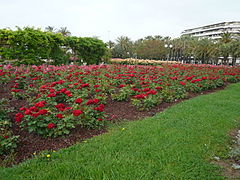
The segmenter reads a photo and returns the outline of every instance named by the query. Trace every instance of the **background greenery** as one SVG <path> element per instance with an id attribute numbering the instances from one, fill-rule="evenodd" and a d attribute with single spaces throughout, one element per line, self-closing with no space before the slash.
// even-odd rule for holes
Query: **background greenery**
<path id="1" fill-rule="evenodd" d="M 149 36 L 133 41 L 128 37 L 124 36 L 120 36 L 115 42 L 109 41 L 108 46 L 111 51 L 113 58 L 135 58 L 142 59 L 165 60 L 182 61 L 185 63 L 190 63 L 213 64 L 218 64 L 220 59 L 222 64 L 226 64 L 236 65 L 236 59 L 240 57 L 240 37 L 233 37 L 233 35 L 227 32 L 222 34 L 221 38 L 216 40 L 204 38 L 199 38 L 187 36 L 182 36 L 178 38 L 163 37 L 158 35 L 156 36 Z"/>

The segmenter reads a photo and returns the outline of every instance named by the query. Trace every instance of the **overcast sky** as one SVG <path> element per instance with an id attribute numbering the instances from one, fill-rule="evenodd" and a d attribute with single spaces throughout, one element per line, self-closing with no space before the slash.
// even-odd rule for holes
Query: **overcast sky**
<path id="1" fill-rule="evenodd" d="M 150 35 L 157 35 L 175 37 L 180 36 L 181 32 L 185 29 L 226 21 L 240 21 L 240 0 L 36 0 L 0 0 L 0 28 L 20 26 L 20 27 L 29 26 L 39 27 L 43 29 L 47 26 L 53 26 L 56 28 L 63 27 L 67 27 L 73 36 L 87 36 L 89 37 L 96 36 L 105 41 L 113 40 L 122 35 L 127 36 L 134 40 Z"/>

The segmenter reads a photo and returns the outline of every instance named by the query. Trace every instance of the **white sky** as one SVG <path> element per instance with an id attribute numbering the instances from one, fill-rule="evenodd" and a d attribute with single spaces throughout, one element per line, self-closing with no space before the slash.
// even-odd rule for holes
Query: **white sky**
<path id="1" fill-rule="evenodd" d="M 157 35 L 174 37 L 178 37 L 183 30 L 185 29 L 226 21 L 240 21 L 240 0 L 37 0 L 0 0 L 0 28 L 11 27 L 13 30 L 15 26 L 25 27 L 23 26 L 30 26 L 39 27 L 43 29 L 47 26 L 53 26 L 56 28 L 67 27 L 72 34 L 76 36 L 87 36 L 89 37 L 96 36 L 105 41 L 113 40 L 122 35 L 127 36 L 134 40 L 150 35 Z"/>

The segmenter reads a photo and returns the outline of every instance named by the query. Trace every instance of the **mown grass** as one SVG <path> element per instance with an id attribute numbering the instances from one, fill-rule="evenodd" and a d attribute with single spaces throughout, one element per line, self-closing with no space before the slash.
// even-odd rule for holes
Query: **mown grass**
<path id="1" fill-rule="evenodd" d="M 213 94 L 199 96 L 193 99 L 185 101 L 176 105 L 153 117 L 137 121 L 124 123 L 120 126 L 114 125 L 110 128 L 109 133 L 90 139 L 85 143 L 81 143 L 55 153 L 52 153 L 50 158 L 42 157 L 36 158 L 11 168 L 0 168 L 0 180 L 29 179 L 65 179 L 87 179 L 91 180 L 106 179 L 122 180 L 133 179 L 224 179 L 220 175 L 220 168 L 210 162 L 214 156 L 224 156 L 228 150 L 230 139 L 228 135 L 229 131 L 239 125 L 240 113 L 239 109 L 240 105 L 240 83 L 231 85 L 224 90 Z"/>

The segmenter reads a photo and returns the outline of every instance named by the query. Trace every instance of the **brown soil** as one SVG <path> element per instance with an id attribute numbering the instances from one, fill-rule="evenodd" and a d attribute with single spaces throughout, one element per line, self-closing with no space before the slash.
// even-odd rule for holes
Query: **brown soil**
<path id="1" fill-rule="evenodd" d="M 240 179 L 240 171 L 239 169 L 235 169 L 232 167 L 234 163 L 235 164 L 240 164 L 240 161 L 236 159 L 228 157 L 230 158 L 226 159 L 221 159 L 217 161 L 218 160 L 213 161 L 213 163 L 221 167 L 222 168 L 221 173 L 223 176 L 228 178 L 229 179 L 234 179 L 232 180 L 239 179 Z M 229 133 L 229 136 L 230 134 L 232 140 L 236 140 L 236 137 L 238 133 L 239 128 L 231 130 Z M 237 147 L 240 145 L 238 144 L 232 144 L 232 148 Z"/>
<path id="2" fill-rule="evenodd" d="M 228 160 L 224 160 L 223 162 L 223 160 L 215 161 L 213 163 L 221 167 L 222 169 L 221 173 L 222 175 L 223 176 L 228 178 L 229 179 L 234 179 L 232 180 L 240 179 L 240 170 L 236 170 L 232 168 L 232 166 L 235 162 L 235 160 L 229 159 Z"/>
<path id="3" fill-rule="evenodd" d="M 172 106 L 178 103 L 183 101 L 200 95 L 212 93 L 223 89 L 227 86 L 223 86 L 225 87 L 220 87 L 212 90 L 208 90 L 201 93 L 193 93 L 191 92 L 189 93 L 187 98 L 178 100 L 175 101 L 170 103 L 164 102 L 157 106 L 150 109 L 151 110 L 145 111 L 140 111 L 134 106 L 129 102 L 120 102 L 109 99 L 107 104 L 105 108 L 105 111 L 109 117 L 109 118 L 115 122 L 117 121 L 130 120 L 136 120 L 141 119 L 145 117 L 150 117 L 155 115 L 156 113 L 161 112 L 167 108 Z"/>
<path id="4" fill-rule="evenodd" d="M 12 130 L 14 135 L 19 135 L 18 144 L 16 151 L 16 155 L 13 162 L 10 163 L 9 166 L 20 163 L 27 159 L 31 158 L 35 152 L 37 153 L 46 150 L 56 150 L 68 147 L 78 142 L 81 142 L 87 139 L 101 134 L 107 132 L 107 128 L 101 129 L 91 130 L 80 127 L 75 128 L 68 136 L 56 138 L 45 138 L 40 136 L 36 134 L 30 133 L 28 131 L 20 129 L 18 125 L 16 125 L 14 120 L 14 116 L 20 107 L 28 103 L 24 100 L 19 100 L 12 98 L 10 91 L 10 87 L 14 84 L 10 83 L 0 87 L 0 98 L 6 98 L 10 100 L 10 106 L 15 111 L 9 114 L 11 119 L 13 123 L 13 127 Z M 153 116 L 157 113 L 162 111 L 167 108 L 184 100 L 178 100 L 172 103 L 163 103 L 156 107 L 155 107 L 148 111 L 139 111 L 132 105 L 128 102 L 117 102 L 110 99 L 105 107 L 105 111 L 108 116 L 108 119 L 114 122 L 118 122 L 124 120 L 135 120 L 147 117 Z M 219 88 L 212 90 L 206 91 L 200 94 L 193 93 L 189 93 L 188 99 L 192 98 L 199 95 L 211 93 L 225 88 L 227 86 Z"/>

